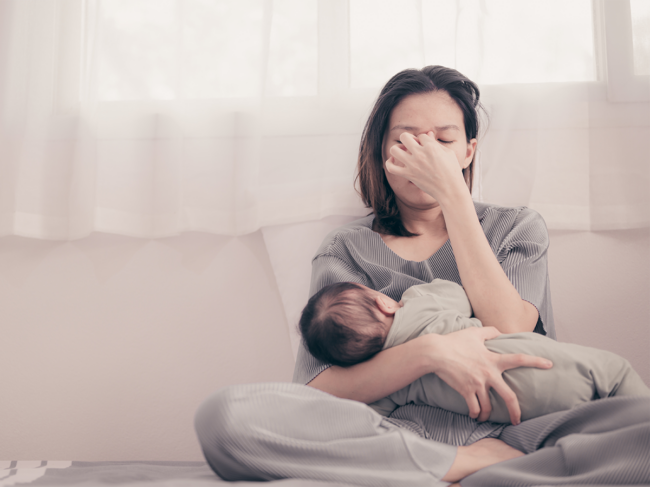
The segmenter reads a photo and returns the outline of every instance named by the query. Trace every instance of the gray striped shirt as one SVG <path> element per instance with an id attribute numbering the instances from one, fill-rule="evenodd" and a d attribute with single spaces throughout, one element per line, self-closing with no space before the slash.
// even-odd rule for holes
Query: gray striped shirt
<path id="1" fill-rule="evenodd" d="M 357 282 L 379 291 L 399 301 L 404 291 L 411 286 L 430 282 L 437 278 L 462 283 L 449 239 L 437 252 L 424 261 L 418 262 L 402 259 L 386 246 L 380 235 L 372 230 L 374 216 L 370 215 L 334 230 L 323 241 L 312 262 L 311 296 L 325 286 L 337 282 L 348 281 Z M 474 202 L 479 220 L 489 243 L 504 271 L 523 299 L 531 303 L 538 309 L 540 318 L 534 331 L 555 338 L 547 265 L 548 234 L 544 220 L 537 212 L 525 207 L 510 208 Z M 329 366 L 313 357 L 301 343 L 294 372 L 293 382 L 306 384 Z"/>

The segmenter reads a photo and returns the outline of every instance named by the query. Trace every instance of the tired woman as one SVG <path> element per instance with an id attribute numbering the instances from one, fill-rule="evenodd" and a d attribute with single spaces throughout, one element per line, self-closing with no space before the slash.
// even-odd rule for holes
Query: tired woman
<path id="1" fill-rule="evenodd" d="M 567 436 L 589 430 L 596 452 L 611 441 L 622 443 L 618 449 L 607 453 L 606 460 L 619 459 L 603 478 L 603 458 L 579 446 L 570 446 L 602 469 L 587 470 L 585 482 L 634 483 L 629 480 L 650 475 L 627 467 L 644 449 L 629 436 L 628 426 L 647 435 L 638 425 L 650 421 L 647 398 L 618 398 L 590 403 L 572 410 L 545 416 L 521 423 L 518 399 L 502 378 L 502 371 L 518 367 L 552 368 L 546 359 L 523 355 L 500 355 L 488 351 L 483 342 L 502 333 L 533 332 L 555 337 L 546 262 L 548 236 L 542 216 L 525 207 L 509 208 L 473 202 L 471 191 L 479 125 L 479 90 L 474 83 L 455 70 L 438 66 L 400 72 L 384 86 L 363 131 L 358 162 L 358 190 L 372 213 L 327 235 L 313 260 L 311 295 L 332 282 L 355 281 L 398 300 L 407 288 L 439 278 L 461 283 L 482 326 L 445 335 L 426 335 L 381 352 L 366 362 L 344 368 L 320 362 L 300 347 L 292 384 L 256 384 L 224 388 L 205 402 L 197 414 L 196 428 L 206 459 L 215 472 L 226 480 L 303 478 L 359 485 L 446 485 L 466 478 L 462 485 L 498 485 L 525 473 L 531 483 L 551 483 L 575 474 L 576 467 L 563 457 L 568 447 L 552 448 Z M 405 405 L 384 419 L 366 405 L 405 387 L 427 373 L 435 373 L 465 398 L 470 414 L 465 416 L 424 405 Z M 513 427 L 485 422 L 491 411 L 489 389 L 493 389 L 505 400 Z"/>

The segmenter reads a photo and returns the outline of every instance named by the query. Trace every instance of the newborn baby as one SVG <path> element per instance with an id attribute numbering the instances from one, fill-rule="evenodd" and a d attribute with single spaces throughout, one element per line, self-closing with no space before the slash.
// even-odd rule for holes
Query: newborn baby
<path id="1" fill-rule="evenodd" d="M 481 321 L 472 317 L 472 307 L 462 287 L 453 282 L 437 279 L 431 283 L 414 286 L 405 291 L 399 303 L 385 295 L 359 284 L 348 282 L 335 283 L 322 289 L 311 298 L 302 313 L 299 326 L 306 346 L 313 356 L 328 363 L 345 367 L 367 360 L 383 349 L 389 348 L 425 334 L 446 334 L 470 327 L 482 327 Z M 520 404 L 522 421 L 553 412 L 569 409 L 581 403 L 600 398 L 622 395 L 650 395 L 650 390 L 626 360 L 614 353 L 573 344 L 557 342 L 547 337 L 530 332 L 501 335 L 484 343 L 489 350 L 500 354 L 523 353 L 547 358 L 554 363 L 552 369 L 518 368 L 505 371 L 502 377 L 515 393 Z M 468 407 L 463 397 L 434 374 L 427 374 L 406 387 L 370 405 L 380 414 L 388 416 L 396 407 L 410 403 L 431 405 L 462 414 L 469 414 Z M 490 389 L 492 412 L 488 420 L 495 422 L 510 423 L 509 414 L 505 403 L 499 395 Z"/>

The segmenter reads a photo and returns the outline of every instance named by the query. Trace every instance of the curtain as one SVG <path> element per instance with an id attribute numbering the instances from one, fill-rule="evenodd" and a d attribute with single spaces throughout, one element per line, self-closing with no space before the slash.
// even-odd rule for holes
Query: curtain
<path id="1" fill-rule="evenodd" d="M 317 220 L 332 215 L 354 216 L 367 214 L 352 186 L 360 133 L 381 85 L 400 69 L 437 63 L 457 68 L 480 85 L 489 117 L 480 135 L 475 199 L 506 205 L 527 205 L 541 212 L 550 228 L 592 230 L 650 227 L 650 167 L 646 140 L 650 140 L 650 104 L 646 101 L 616 103 L 609 100 L 598 20 L 590 1 L 423 0 L 0 0 L 0 234 L 52 239 L 77 239 L 96 231 L 154 239 L 191 230 L 238 236 L 271 225 Z"/>

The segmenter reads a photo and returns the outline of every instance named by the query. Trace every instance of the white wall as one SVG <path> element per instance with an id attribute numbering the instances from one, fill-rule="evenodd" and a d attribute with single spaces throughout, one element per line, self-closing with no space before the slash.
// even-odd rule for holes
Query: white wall
<path id="1" fill-rule="evenodd" d="M 219 387 L 232 383 L 291 380 L 293 361 L 285 317 L 262 236 L 259 232 L 238 239 L 195 233 L 159 240 L 143 240 L 99 233 L 79 241 L 64 243 L 9 237 L 0 239 L 0 365 L 0 459 L 143 460 L 202 460 L 192 427 L 193 413 L 202 400 Z M 559 339 L 612 350 L 628 358 L 650 384 L 650 230 L 618 232 L 551 232 L 550 273 Z"/>
<path id="2" fill-rule="evenodd" d="M 549 268 L 554 312 L 559 340 L 610 350 L 627 358 L 639 373 L 646 383 L 650 385 L 650 229 L 624 231 L 582 232 L 550 231 Z"/>
<path id="3" fill-rule="evenodd" d="M 246 382 L 291 380 L 293 362 L 284 315 L 260 232 L 240 238 L 227 238 L 197 233 L 153 241 L 101 234 L 70 243 L 57 243 L 12 237 L 0 239 L 0 384 L 0 459 L 151 460 L 203 460 L 193 432 L 193 415 L 200 402 L 223 385 Z"/>

